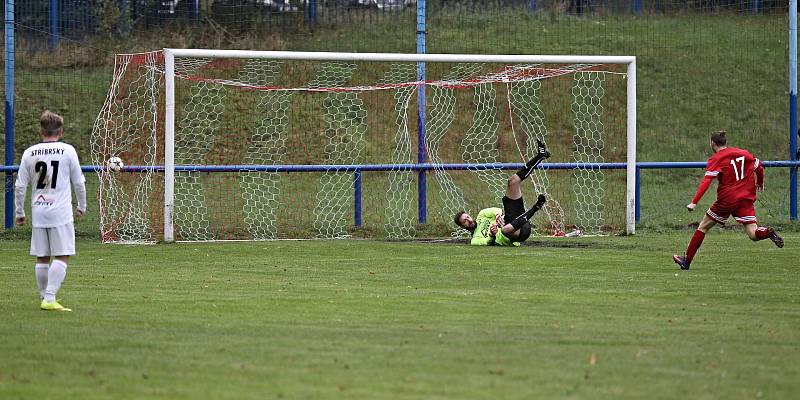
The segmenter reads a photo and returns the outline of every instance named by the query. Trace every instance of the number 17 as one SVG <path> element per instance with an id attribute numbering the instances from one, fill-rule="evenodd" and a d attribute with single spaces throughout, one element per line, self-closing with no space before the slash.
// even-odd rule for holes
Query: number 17
<path id="1" fill-rule="evenodd" d="M 737 182 L 738 181 L 744 178 L 744 169 L 745 157 L 743 156 L 739 156 L 741 157 L 738 157 L 734 160 L 730 160 L 731 165 L 732 164 L 736 178 Z M 737 166 L 736 162 L 738 162 L 741 164 L 741 168 L 737 170 Z"/>

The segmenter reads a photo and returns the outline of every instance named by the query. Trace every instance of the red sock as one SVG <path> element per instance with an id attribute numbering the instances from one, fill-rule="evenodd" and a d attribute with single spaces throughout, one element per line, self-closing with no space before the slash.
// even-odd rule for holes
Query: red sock
<path id="1" fill-rule="evenodd" d="M 769 236 L 769 229 L 766 227 L 758 227 L 755 233 L 757 240 L 763 240 L 768 238 Z"/>
<path id="2" fill-rule="evenodd" d="M 701 245 L 705 237 L 705 233 L 699 230 L 696 230 L 690 241 L 686 251 L 686 255 L 685 257 L 687 262 L 690 263 Z"/>

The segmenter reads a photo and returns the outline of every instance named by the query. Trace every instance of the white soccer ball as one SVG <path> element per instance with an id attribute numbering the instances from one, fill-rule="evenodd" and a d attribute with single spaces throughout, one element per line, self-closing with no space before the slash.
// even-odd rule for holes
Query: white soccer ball
<path id="1" fill-rule="evenodd" d="M 113 171 L 117 172 L 121 171 L 124 166 L 124 164 L 121 158 L 115 156 L 108 159 L 107 164 L 108 168 Z"/>

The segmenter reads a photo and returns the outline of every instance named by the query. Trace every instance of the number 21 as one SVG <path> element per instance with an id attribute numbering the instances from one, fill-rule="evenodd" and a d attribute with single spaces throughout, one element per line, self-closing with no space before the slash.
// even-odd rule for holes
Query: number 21
<path id="1" fill-rule="evenodd" d="M 732 164 L 736 178 L 737 182 L 738 181 L 744 178 L 744 168 L 745 156 L 740 156 L 742 157 L 738 157 L 734 160 L 730 160 L 731 165 Z M 738 162 L 741 164 L 741 168 L 737 170 L 737 166 L 736 162 Z"/>
<path id="2" fill-rule="evenodd" d="M 39 175 L 38 180 L 36 186 L 37 189 L 44 189 L 47 185 L 46 179 L 47 177 L 47 165 L 44 161 L 40 161 L 35 164 L 35 170 Z M 52 173 L 50 185 L 52 189 L 56 189 L 58 174 L 59 161 L 54 160 L 51 161 Z"/>

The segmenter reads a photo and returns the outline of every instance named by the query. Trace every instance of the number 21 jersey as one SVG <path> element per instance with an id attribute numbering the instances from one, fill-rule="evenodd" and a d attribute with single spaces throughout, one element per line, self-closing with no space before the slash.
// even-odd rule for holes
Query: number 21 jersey
<path id="1" fill-rule="evenodd" d="M 73 222 L 71 186 L 84 182 L 84 177 L 81 171 L 77 153 L 73 146 L 62 142 L 41 142 L 30 147 L 23 153 L 15 186 L 24 187 L 30 184 L 32 188 L 31 209 L 31 223 L 33 227 L 40 228 L 54 227 Z"/>

